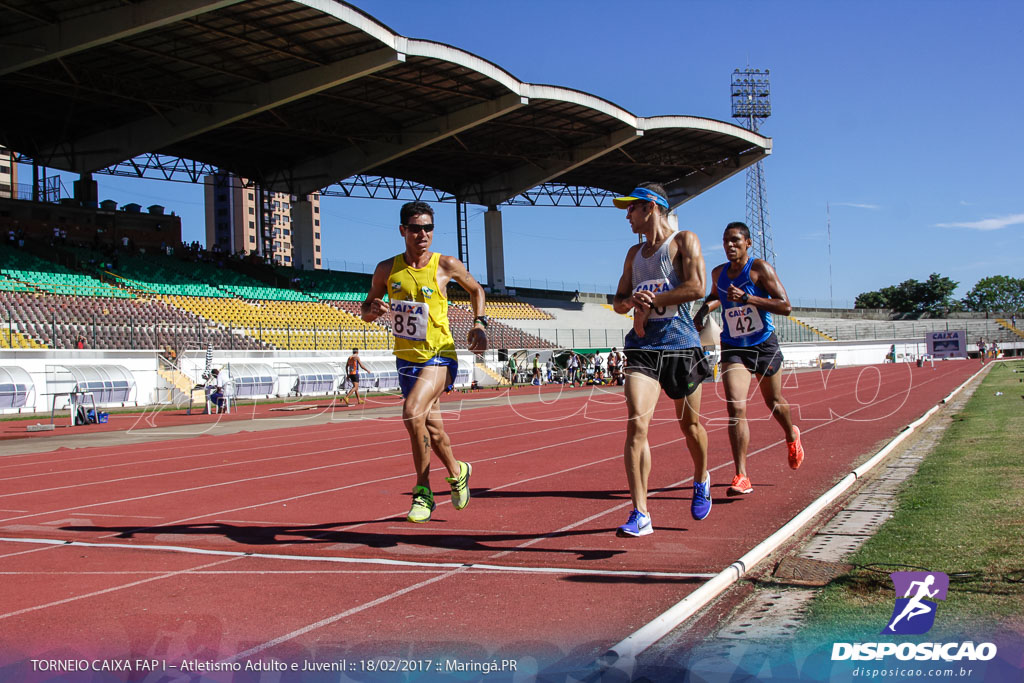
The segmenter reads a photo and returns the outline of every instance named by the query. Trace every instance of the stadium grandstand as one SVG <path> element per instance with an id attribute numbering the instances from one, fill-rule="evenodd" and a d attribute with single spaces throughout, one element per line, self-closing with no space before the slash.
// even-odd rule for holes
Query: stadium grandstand
<path id="1" fill-rule="evenodd" d="M 116 251 L 110 253 L 68 245 L 55 249 L 31 242 L 23 249 L 0 245 L 0 293 L 7 330 L 1 343 L 7 348 L 73 348 L 79 334 L 95 349 L 172 349 L 177 353 L 189 348 L 314 350 L 346 349 L 355 346 L 371 350 L 392 348 L 394 341 L 385 323 L 363 323 L 358 310 L 370 283 L 367 274 L 258 267 L 224 255 L 181 250 L 178 255 Z M 573 303 L 568 292 L 550 292 L 541 297 L 493 296 L 487 302 L 492 344 L 499 348 L 621 347 L 632 318 L 614 313 L 609 303 Z M 775 316 L 779 339 L 786 344 L 919 339 L 929 331 L 965 330 L 971 342 L 979 338 L 1011 345 L 1023 338 L 1007 319 L 971 319 L 877 320 L 802 314 L 799 310 L 790 316 Z M 458 347 L 465 348 L 465 334 L 473 323 L 468 297 L 454 284 L 449 290 L 451 324 Z M 46 253 L 75 267 L 43 258 Z"/>
<path id="2" fill-rule="evenodd" d="M 241 272 L 252 269 L 250 264 L 218 254 L 181 250 L 182 256 L 114 250 L 113 254 L 68 244 L 53 248 L 30 241 L 24 250 L 1 245 L 0 294 L 8 330 L 3 342 L 7 348 L 73 348 L 80 334 L 93 349 L 173 349 L 176 354 L 188 348 L 318 350 L 344 349 L 356 346 L 370 350 L 392 349 L 394 338 L 384 323 L 364 323 L 359 317 L 359 305 L 368 291 L 369 277 L 364 274 L 326 271 L 302 272 L 285 269 L 255 268 L 272 280 L 268 283 Z M 492 308 L 495 321 L 490 333 L 495 343 L 525 347 L 549 348 L 551 342 L 501 321 L 549 319 L 553 316 L 514 297 L 504 296 Z M 473 321 L 467 298 L 453 293 L 451 323 L 458 348 L 466 348 L 465 336 Z M 84 267 L 82 272 L 32 253 L 29 248 Z M 292 287 L 277 286 L 284 281 Z"/>
<path id="3" fill-rule="evenodd" d="M 369 288 L 368 274 L 321 270 L 318 262 L 288 268 L 275 259 L 274 223 L 257 210 L 243 242 L 207 228 L 209 250 L 182 242 L 181 219 L 163 207 L 99 201 L 97 174 L 198 183 L 216 174 L 243 180 L 247 191 L 286 193 L 290 204 L 310 195 L 455 202 L 459 217 L 470 204 L 484 206 L 490 351 L 483 361 L 488 373 L 502 370 L 502 352 L 569 348 L 593 354 L 621 346 L 633 320 L 612 311 L 608 295 L 511 289 L 506 285 L 501 238 L 503 205 L 605 206 L 644 179 L 663 183 L 673 209 L 771 155 L 772 140 L 737 125 L 693 115 L 641 117 L 593 95 L 568 88 L 523 82 L 499 66 L 456 47 L 401 36 L 349 3 L 305 0 L 190 0 L 184 3 L 40 0 L 0 3 L 0 87 L 15 106 L 0 108 L 0 144 L 12 170 L 0 196 L 0 286 L 5 364 L 31 362 L 43 385 L 69 365 L 133 358 L 140 373 L 162 374 L 188 356 L 190 377 L 172 379 L 183 391 L 201 379 L 203 354 L 246 365 L 262 387 L 278 363 L 333 363 L 351 346 L 368 350 L 368 363 L 383 363 L 395 341 L 385 319 L 365 324 L 358 309 Z M 901 358 L 920 358 L 927 331 L 966 330 L 972 351 L 978 339 L 997 340 L 1009 353 L 1021 348 L 1021 332 L 1005 320 L 891 321 L 854 320 L 817 312 L 776 317 L 779 336 L 793 362 L 813 367 L 824 354 L 848 364 L 881 362 L 897 339 L 908 347 Z M 449 311 L 454 340 L 462 351 L 473 318 L 465 292 L 452 286 Z M 342 237 L 317 221 L 291 243 Z M 48 167 L 79 175 L 69 198 L 47 173 Z M 465 225 L 459 222 L 459 258 L 469 260 Z M 32 185 L 17 184 L 17 167 L 31 168 Z M 81 74 L 104 74 L 88 88 L 82 88 Z"/>

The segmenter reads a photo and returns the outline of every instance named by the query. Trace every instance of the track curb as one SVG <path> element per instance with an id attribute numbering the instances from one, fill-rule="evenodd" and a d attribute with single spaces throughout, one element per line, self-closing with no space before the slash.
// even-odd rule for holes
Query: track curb
<path id="1" fill-rule="evenodd" d="M 601 674 L 615 670 L 628 675 L 634 671 L 637 657 L 706 606 L 744 576 L 756 565 L 791 539 L 795 533 L 824 509 L 834 503 L 841 495 L 886 458 L 895 448 L 912 434 L 933 415 L 988 368 L 986 364 L 918 418 L 909 424 L 877 453 L 847 475 L 802 511 L 756 546 L 732 563 L 695 591 L 612 647 L 596 661 Z"/>

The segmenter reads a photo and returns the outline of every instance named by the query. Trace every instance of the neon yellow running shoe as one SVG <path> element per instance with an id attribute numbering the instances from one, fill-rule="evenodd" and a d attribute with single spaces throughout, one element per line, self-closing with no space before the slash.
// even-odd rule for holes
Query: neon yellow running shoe
<path id="1" fill-rule="evenodd" d="M 460 473 L 458 477 L 452 478 L 446 478 L 446 480 L 451 486 L 451 498 L 453 506 L 456 510 L 460 510 L 464 508 L 468 505 L 470 498 L 470 491 L 468 486 L 468 482 L 472 472 L 472 467 L 468 462 L 457 461 L 460 467 Z"/>
<path id="2" fill-rule="evenodd" d="M 407 516 L 408 522 L 421 523 L 430 521 L 432 511 L 436 508 L 433 495 L 431 490 L 425 487 L 419 486 L 415 486 L 412 493 L 413 500 L 411 508 Z"/>

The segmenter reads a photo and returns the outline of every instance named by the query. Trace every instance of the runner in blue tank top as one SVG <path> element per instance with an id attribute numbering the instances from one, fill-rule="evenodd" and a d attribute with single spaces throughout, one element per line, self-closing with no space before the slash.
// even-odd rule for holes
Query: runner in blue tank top
<path id="1" fill-rule="evenodd" d="M 790 408 L 782 396 L 781 368 L 783 360 L 772 320 L 772 314 L 789 315 L 792 309 L 788 296 L 773 267 L 764 260 L 750 257 L 748 251 L 752 244 L 748 227 L 739 221 L 727 225 L 723 238 L 723 245 L 729 262 L 716 267 L 712 274 L 713 290 L 695 316 L 698 327 L 702 327 L 708 313 L 722 306 L 721 359 L 724 385 L 730 419 L 729 434 L 736 474 L 727 492 L 730 496 L 748 494 L 754 491 L 745 467 L 749 440 L 749 431 L 746 414 L 746 406 L 751 374 L 757 375 L 761 393 L 774 418 L 782 427 L 786 435 L 789 467 L 796 469 L 801 465 L 804 455 L 799 429 L 792 423 Z"/>
<path id="2" fill-rule="evenodd" d="M 644 237 L 646 241 L 629 248 L 614 300 L 614 310 L 620 314 L 634 310 L 634 329 L 626 337 L 625 397 L 628 417 L 624 456 L 628 483 L 634 507 L 626 524 L 618 528 L 618 535 L 640 536 L 652 533 L 653 527 L 647 505 L 648 478 L 651 470 L 651 452 L 647 437 L 650 421 L 662 390 L 675 402 L 675 413 L 694 465 L 694 489 L 690 513 L 696 521 L 704 519 L 711 509 L 710 480 L 707 470 L 707 434 L 699 419 L 701 383 L 711 372 L 692 319 L 681 305 L 703 297 L 705 291 L 705 266 L 699 240 L 693 232 L 673 230 L 668 220 L 669 204 L 665 189 L 656 183 L 641 183 L 629 196 L 615 198 L 615 206 L 624 208 L 633 233 Z"/>

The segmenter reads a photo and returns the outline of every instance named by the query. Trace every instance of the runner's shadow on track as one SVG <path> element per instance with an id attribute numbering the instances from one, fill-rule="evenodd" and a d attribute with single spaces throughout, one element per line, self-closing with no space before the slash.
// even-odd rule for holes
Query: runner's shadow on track
<path id="1" fill-rule="evenodd" d="M 708 577 L 698 576 L 681 576 L 677 577 L 663 576 L 627 576 L 577 575 L 567 576 L 562 580 L 570 582 L 593 584 L 607 584 L 611 585 L 624 584 L 647 584 L 651 583 L 668 584 L 703 584 L 708 581 Z"/>
<path id="2" fill-rule="evenodd" d="M 606 500 L 628 500 L 630 496 L 629 490 L 601 491 L 584 490 L 574 491 L 557 490 L 543 491 L 520 491 L 483 489 L 471 488 L 472 495 L 490 498 L 525 499 L 534 498 L 551 498 L 549 497 Z"/>
<path id="3" fill-rule="evenodd" d="M 407 523 L 403 516 L 385 519 L 298 526 L 267 526 L 214 523 L 181 524 L 162 526 L 111 527 L 93 526 L 72 526 L 60 527 L 64 531 L 107 534 L 116 533 L 119 539 L 132 539 L 142 535 L 152 536 L 167 535 L 222 536 L 240 545 L 255 546 L 326 544 L 362 545 L 371 548 L 381 549 L 409 546 L 490 553 L 499 552 L 524 552 L 573 554 L 583 561 L 604 560 L 625 552 L 621 550 L 544 548 L 534 547 L 509 547 L 487 543 L 495 543 L 609 534 L 613 529 L 559 531 L 541 534 L 491 533 L 468 535 L 436 533 L 377 533 L 365 531 L 332 530 L 338 527 L 357 525 Z"/>

